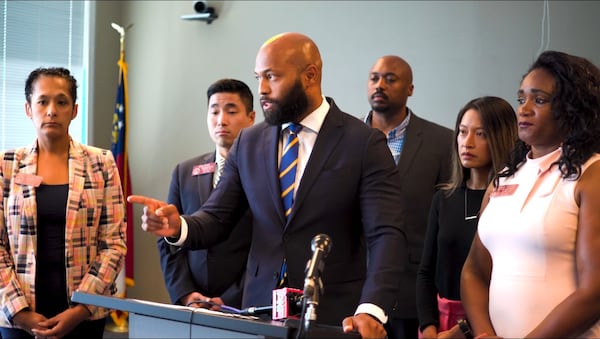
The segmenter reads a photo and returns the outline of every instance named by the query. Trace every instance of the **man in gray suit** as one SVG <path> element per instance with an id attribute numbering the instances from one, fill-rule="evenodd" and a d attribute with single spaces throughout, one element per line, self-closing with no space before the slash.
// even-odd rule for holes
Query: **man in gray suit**
<path id="1" fill-rule="evenodd" d="M 251 215 L 247 212 L 225 241 L 206 249 L 194 250 L 177 249 L 166 243 L 162 237 L 158 239 L 161 266 L 166 286 L 173 303 L 198 307 L 210 307 L 215 304 L 232 306 L 237 308 L 241 307 L 243 281 L 250 245 L 252 228 Z M 211 84 L 207 90 L 208 109 L 207 114 L 207 125 L 209 133 L 216 146 L 216 150 L 184 161 L 178 164 L 173 171 L 169 189 L 168 202 L 177 207 L 179 214 L 192 214 L 204 204 L 218 182 L 226 159 L 235 139 L 242 129 L 253 125 L 255 118 L 252 91 L 244 82 L 233 79 L 222 79 Z"/>
<path id="2" fill-rule="evenodd" d="M 382 131 L 387 137 L 387 143 L 399 169 L 401 189 L 406 193 L 409 213 L 405 217 L 406 233 L 408 245 L 408 263 L 402 275 L 399 293 L 385 328 L 390 339 L 413 338 L 417 336 L 418 324 L 416 304 L 416 277 L 422 250 L 426 229 L 428 214 L 432 198 L 439 184 L 449 181 L 453 131 L 417 116 L 406 105 L 408 96 L 412 96 L 414 88 L 411 68 L 407 62 L 398 56 L 389 55 L 379 58 L 370 70 L 368 85 L 368 99 L 372 109 L 364 120 L 367 124 Z"/>

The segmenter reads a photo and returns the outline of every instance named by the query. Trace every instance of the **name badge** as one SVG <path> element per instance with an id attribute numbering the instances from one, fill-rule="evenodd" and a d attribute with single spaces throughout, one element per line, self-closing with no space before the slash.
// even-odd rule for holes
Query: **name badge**
<path id="1" fill-rule="evenodd" d="M 41 183 L 43 178 L 41 176 L 33 175 L 35 174 L 18 173 L 15 178 L 15 183 L 16 183 L 20 185 L 26 185 L 35 187 L 39 187 Z"/>
<path id="2" fill-rule="evenodd" d="M 192 176 L 196 176 L 209 173 L 214 173 L 217 167 L 216 163 L 213 162 L 211 163 L 202 164 L 194 166 L 192 172 Z"/>
<path id="3" fill-rule="evenodd" d="M 513 194 L 516 190 L 518 186 L 518 184 L 513 184 L 509 185 L 502 185 L 494 189 L 491 194 L 491 197 L 509 196 Z"/>

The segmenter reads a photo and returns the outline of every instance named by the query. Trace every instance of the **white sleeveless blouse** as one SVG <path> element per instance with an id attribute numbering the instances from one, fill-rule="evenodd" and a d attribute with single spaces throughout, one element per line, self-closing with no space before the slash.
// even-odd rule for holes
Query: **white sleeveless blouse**
<path id="1" fill-rule="evenodd" d="M 478 231 L 481 240 L 492 256 L 493 266 L 489 295 L 489 309 L 491 320 L 498 336 L 508 338 L 522 338 L 536 327 L 554 307 L 575 291 L 577 284 L 575 249 L 579 208 L 575 202 L 574 189 L 577 181 L 562 179 L 558 166 L 549 166 L 560 157 L 561 148 L 541 158 L 527 160 L 514 176 L 500 179 L 499 187 L 504 193 L 492 195 L 488 204 L 480 219 Z M 592 326 L 582 337 L 600 338 L 600 321 Z M 600 160 L 600 154 L 595 154 L 582 167 L 582 173 L 593 162 Z"/>

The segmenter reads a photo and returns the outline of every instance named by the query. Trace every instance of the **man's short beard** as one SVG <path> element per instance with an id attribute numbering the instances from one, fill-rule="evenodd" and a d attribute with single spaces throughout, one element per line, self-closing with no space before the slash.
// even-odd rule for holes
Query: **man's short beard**
<path id="1" fill-rule="evenodd" d="M 300 81 L 297 79 L 295 83 L 286 95 L 281 99 L 277 101 L 272 101 L 272 109 L 268 111 L 263 110 L 265 121 L 272 125 L 280 125 L 289 122 L 298 122 L 305 114 L 308 107 L 308 99 L 306 94 L 303 89 Z"/>
<path id="2" fill-rule="evenodd" d="M 377 114 L 387 115 L 391 112 L 392 112 L 391 106 L 387 105 L 383 106 L 381 106 L 375 107 L 376 106 L 371 106 L 372 111 L 379 113 Z"/>

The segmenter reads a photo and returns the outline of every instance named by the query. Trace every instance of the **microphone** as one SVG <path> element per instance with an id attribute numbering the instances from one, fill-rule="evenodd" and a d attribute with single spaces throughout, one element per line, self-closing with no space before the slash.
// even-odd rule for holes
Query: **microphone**
<path id="1" fill-rule="evenodd" d="M 330 252 L 332 244 L 330 237 L 325 234 L 318 234 L 311 240 L 311 248 L 313 252 L 313 257 L 307 262 L 306 274 L 304 286 L 304 292 L 305 296 L 313 296 L 315 288 L 314 280 L 319 279 L 324 267 L 324 260 Z"/>

